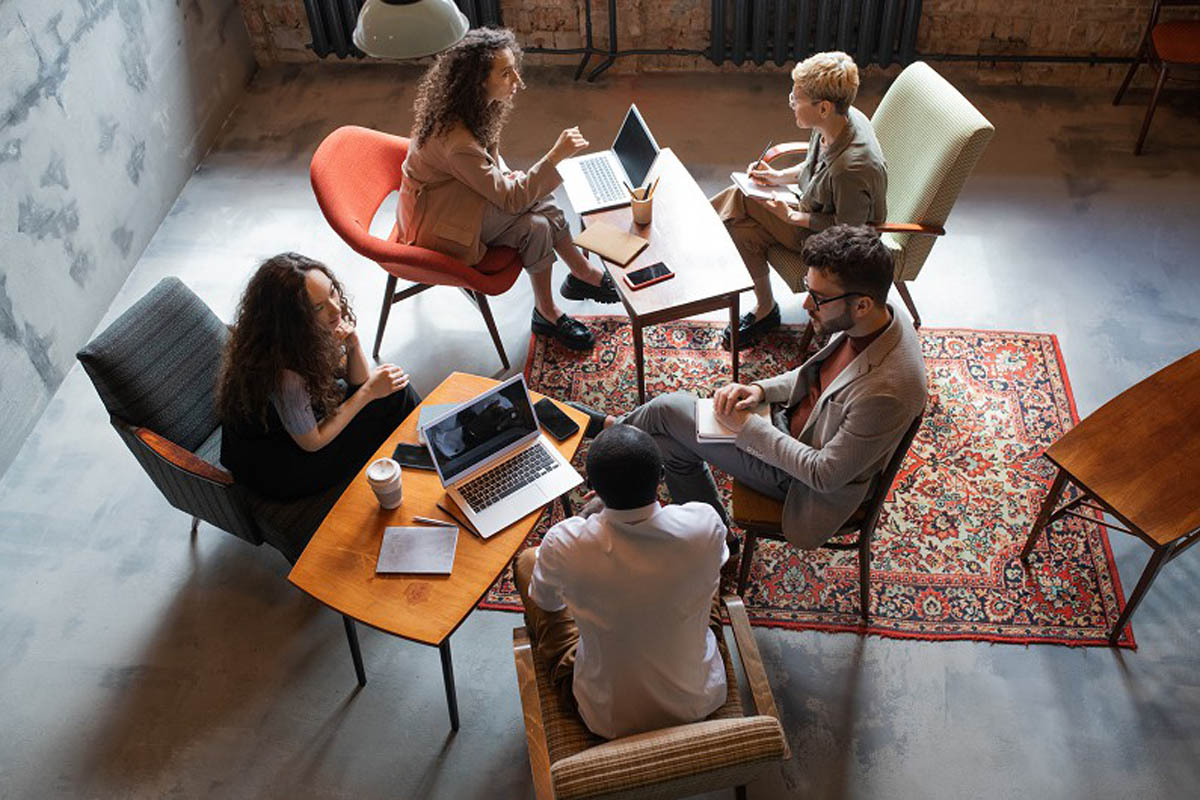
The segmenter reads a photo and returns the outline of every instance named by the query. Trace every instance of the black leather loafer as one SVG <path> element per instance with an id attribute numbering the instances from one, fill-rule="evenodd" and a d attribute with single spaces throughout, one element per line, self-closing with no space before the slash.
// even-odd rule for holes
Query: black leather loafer
<path id="1" fill-rule="evenodd" d="M 585 438 L 593 438 L 599 434 L 603 429 L 607 418 L 606 414 L 577 401 L 567 400 L 566 404 L 577 410 L 581 411 L 588 415 L 588 422 L 584 434 Z"/>
<path id="2" fill-rule="evenodd" d="M 559 288 L 561 296 L 567 299 L 578 300 L 590 299 L 603 304 L 610 304 L 620 302 L 620 297 L 609 273 L 605 272 L 599 285 L 594 286 L 583 281 L 569 273 Z"/>
<path id="3" fill-rule="evenodd" d="M 768 332 L 780 326 L 781 322 L 780 310 L 777 302 L 768 314 L 760 320 L 756 319 L 752 311 L 741 316 L 739 323 L 738 340 L 738 352 L 760 341 Z M 730 329 L 727 325 L 722 332 L 722 347 L 726 350 L 730 349 Z"/>
<path id="4" fill-rule="evenodd" d="M 570 349 L 584 351 L 592 349 L 594 345 L 594 338 L 590 331 L 579 321 L 565 314 L 561 315 L 558 320 L 552 323 L 539 313 L 535 307 L 532 314 L 531 326 L 533 333 L 541 335 L 551 336 Z"/>

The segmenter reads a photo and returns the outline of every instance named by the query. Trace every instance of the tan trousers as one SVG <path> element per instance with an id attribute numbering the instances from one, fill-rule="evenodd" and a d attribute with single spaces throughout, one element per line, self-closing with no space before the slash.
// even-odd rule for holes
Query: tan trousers
<path id="1" fill-rule="evenodd" d="M 730 186 L 711 198 L 710 202 L 725 225 L 754 283 L 756 296 L 761 300 L 771 297 L 769 277 L 770 271 L 766 254 L 770 246 L 779 245 L 799 253 L 807 236 L 813 233 L 809 229 L 793 225 L 768 211 L 756 202 L 748 202 L 742 191 L 735 186 Z"/>
<path id="2" fill-rule="evenodd" d="M 538 549 L 533 547 L 521 552 L 514 563 L 513 578 L 523 604 L 526 626 L 537 655 L 548 667 L 550 680 L 565 707 L 575 710 L 577 707 L 573 693 L 573 672 L 579 636 L 578 628 L 568 609 L 551 612 L 543 610 L 530 598 L 529 589 Z M 714 632 L 722 654 L 726 654 L 726 645 L 723 637 L 720 604 L 720 590 L 715 594 L 710 612 L 710 627 Z"/>

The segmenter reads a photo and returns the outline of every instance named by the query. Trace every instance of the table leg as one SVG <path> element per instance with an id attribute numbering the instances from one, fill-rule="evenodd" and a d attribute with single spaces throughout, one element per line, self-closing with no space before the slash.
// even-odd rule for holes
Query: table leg
<path id="1" fill-rule="evenodd" d="M 1067 472 L 1060 468 L 1044 501 L 1038 516 L 1031 529 L 1020 555 L 1022 561 L 1027 560 L 1032 550 L 1037 537 L 1046 525 L 1056 505 L 1068 478 Z"/>
<path id="2" fill-rule="evenodd" d="M 1109 638 L 1109 644 L 1115 646 L 1118 642 L 1121 633 L 1144 596 L 1164 563 L 1168 560 L 1172 547 L 1168 545 L 1155 549 L 1140 578 L 1138 583 L 1115 624 Z"/>
<path id="3" fill-rule="evenodd" d="M 442 670 L 450 720 L 452 731 L 459 731 L 459 718 L 454 681 L 449 639 L 447 638 L 438 647 L 441 659 Z"/>
<path id="4" fill-rule="evenodd" d="M 732 379 L 735 384 L 739 381 L 739 375 L 738 331 L 740 326 L 740 318 L 739 296 L 735 293 L 730 299 L 730 340 L 732 371 Z"/>
<path id="5" fill-rule="evenodd" d="M 643 338 L 643 330 L 639 322 L 635 319 L 631 319 L 634 350 L 637 376 L 638 396 L 638 403 L 642 406 L 646 401 Z"/>
<path id="6" fill-rule="evenodd" d="M 366 676 L 354 620 L 347 615 L 343 615 L 343 620 L 346 633 L 359 686 L 362 687 L 367 684 Z"/>

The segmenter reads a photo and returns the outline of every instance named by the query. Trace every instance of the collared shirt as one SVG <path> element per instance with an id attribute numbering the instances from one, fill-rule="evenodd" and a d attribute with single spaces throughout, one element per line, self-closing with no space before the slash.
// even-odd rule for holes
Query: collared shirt
<path id="1" fill-rule="evenodd" d="M 718 588 L 720 568 L 729 555 L 725 542 L 726 529 L 710 505 L 695 502 L 661 507 L 656 503 L 630 510 L 606 509 L 588 518 L 574 517 L 555 525 L 543 539 L 532 575 L 530 597 L 544 610 L 570 609 L 580 633 L 574 666 L 573 691 L 583 722 L 594 732 L 609 739 L 702 719 L 722 705 L 726 696 L 725 671 L 709 621 L 712 599 Z"/>
<path id="2" fill-rule="evenodd" d="M 809 230 L 820 231 L 837 223 L 858 225 L 886 221 L 887 172 L 885 160 L 870 120 L 855 107 L 848 108 L 848 123 L 829 147 L 822 147 L 820 131 L 813 129 L 806 161 L 797 179 L 802 193 L 801 209 L 810 213 Z"/>

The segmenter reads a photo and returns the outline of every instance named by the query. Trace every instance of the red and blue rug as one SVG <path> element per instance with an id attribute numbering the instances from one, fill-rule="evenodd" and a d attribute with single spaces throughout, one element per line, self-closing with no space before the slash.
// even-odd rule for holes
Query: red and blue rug
<path id="1" fill-rule="evenodd" d="M 1053 478 L 1053 468 L 1040 454 L 1078 420 L 1056 337 L 1046 334 L 923 328 L 921 338 L 931 385 L 925 421 L 886 501 L 872 547 L 871 623 L 864 627 L 859 617 L 857 552 L 851 551 L 802 551 L 782 542 L 759 542 L 745 599 L 752 623 L 765 626 L 873 633 L 890 637 L 1107 646 L 1106 634 L 1125 602 L 1104 528 L 1081 520 L 1059 521 L 1025 568 L 1017 556 Z M 574 399 L 613 413 L 631 409 L 638 398 L 630 327 L 624 318 L 595 317 L 587 321 L 599 340 L 592 353 L 576 354 L 540 337 L 533 338 L 526 374 L 531 389 L 562 399 Z M 651 396 L 684 388 L 705 396 L 730 379 L 729 356 L 719 346 L 721 324 L 688 320 L 651 327 L 645 333 L 647 392 Z M 742 355 L 742 380 L 747 381 L 784 372 L 800 364 L 799 330 L 787 326 Z M 506 574 L 489 592 L 480 607 L 518 611 L 521 602 Z M 555 506 L 530 536 L 533 545 L 562 512 Z M 728 503 L 729 476 L 713 473 Z M 1121 644 L 1133 647 L 1132 632 L 1127 629 Z M 586 443 L 574 459 L 581 472 Z M 726 581 L 737 574 L 728 564 Z"/>

